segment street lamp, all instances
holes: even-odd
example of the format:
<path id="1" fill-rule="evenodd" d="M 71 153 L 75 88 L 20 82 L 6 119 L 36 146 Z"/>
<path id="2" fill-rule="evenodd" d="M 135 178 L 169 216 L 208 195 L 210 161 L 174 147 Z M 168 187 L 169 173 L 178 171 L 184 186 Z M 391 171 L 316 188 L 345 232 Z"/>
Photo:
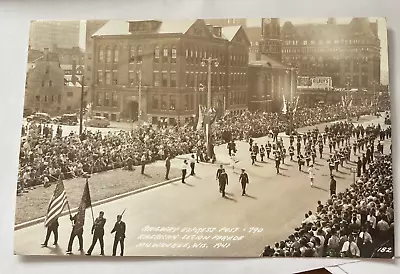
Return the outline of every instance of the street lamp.
<path id="1" fill-rule="evenodd" d="M 211 110 L 212 106 L 211 89 L 211 70 L 212 66 L 218 67 L 220 65 L 219 64 L 217 60 L 219 59 L 210 57 L 208 58 L 203 58 L 201 64 L 203 67 L 208 66 L 207 81 L 208 79 L 207 102 L 207 109 L 205 117 L 206 119 L 206 139 L 207 153 L 210 159 L 212 159 L 213 154 L 211 148 Z"/>

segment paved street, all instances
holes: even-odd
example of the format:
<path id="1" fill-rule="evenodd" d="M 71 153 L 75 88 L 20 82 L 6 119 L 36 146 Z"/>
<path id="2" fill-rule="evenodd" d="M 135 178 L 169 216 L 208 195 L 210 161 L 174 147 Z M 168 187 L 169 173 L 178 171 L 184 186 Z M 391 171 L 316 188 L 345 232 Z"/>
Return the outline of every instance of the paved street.
<path id="1" fill-rule="evenodd" d="M 297 163 L 287 158 L 281 169 L 281 175 L 276 174 L 274 161 L 269 160 L 265 163 L 259 163 L 255 166 L 251 166 L 247 143 L 237 142 L 238 151 L 237 156 L 240 161 L 238 167 L 245 167 L 249 175 L 248 196 L 241 196 L 241 188 L 238 182 L 238 175 L 228 167 L 229 183 L 226 198 L 222 198 L 218 190 L 218 184 L 215 179 L 216 165 L 208 164 L 197 164 L 196 169 L 197 175 L 186 180 L 187 184 L 177 182 L 92 208 L 96 217 L 102 209 L 107 219 L 105 239 L 105 253 L 110 256 L 112 252 L 113 236 L 110 232 L 118 215 L 126 208 L 123 218 L 127 225 L 125 245 L 125 255 L 148 256 L 236 256 L 240 257 L 257 256 L 262 252 L 264 246 L 286 238 L 301 222 L 307 210 L 315 211 L 318 200 L 326 201 L 329 196 L 329 172 L 327 164 L 329 149 L 324 147 L 324 159 L 317 158 L 315 184 L 314 188 L 310 187 L 308 174 L 298 171 Z M 59 219 L 59 247 L 40 248 L 46 232 L 42 223 L 15 232 L 15 253 L 35 255 L 60 255 L 65 254 L 71 228 L 70 219 L 66 216 Z M 353 176 L 349 169 L 355 164 L 348 164 L 337 173 L 337 192 L 342 191 L 352 183 Z M 84 236 L 84 249 L 88 250 L 91 240 L 90 230 L 93 218 L 88 208 Z M 219 161 L 228 163 L 229 159 L 225 144 L 216 148 L 216 153 Z M 372 123 L 383 123 L 383 118 L 369 116 L 360 118 L 360 123 L 366 125 Z M 181 157 L 173 160 L 172 165 L 179 168 L 182 162 Z M 152 231 L 150 227 L 165 227 L 167 231 L 160 232 Z M 269 137 L 255 139 L 258 144 L 265 144 Z M 74 252 L 79 255 L 77 239 L 74 245 Z M 204 230 L 185 230 L 185 228 L 208 228 Z M 98 255 L 100 251 L 97 245 L 92 255 Z M 389 150 L 389 141 L 385 141 L 385 151 Z M 290 141 L 284 136 L 285 148 Z M 146 239 L 146 237 L 158 237 L 163 239 Z M 165 165 L 162 161 L 154 165 Z M 158 248 L 150 245 L 158 243 Z M 319 125 L 320 131 L 325 125 Z M 300 132 L 309 130 L 305 127 Z"/>

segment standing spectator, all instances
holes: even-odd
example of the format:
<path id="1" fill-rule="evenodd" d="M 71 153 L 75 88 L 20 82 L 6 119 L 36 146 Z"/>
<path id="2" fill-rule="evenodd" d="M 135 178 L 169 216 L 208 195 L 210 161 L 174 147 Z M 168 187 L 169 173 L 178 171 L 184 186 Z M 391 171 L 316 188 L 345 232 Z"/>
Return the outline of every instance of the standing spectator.
<path id="1" fill-rule="evenodd" d="M 194 156 L 192 153 L 190 160 L 190 165 L 191 171 L 190 175 L 193 176 L 195 175 L 195 165 L 196 161 Z"/>
<path id="2" fill-rule="evenodd" d="M 181 182 L 184 184 L 185 184 L 185 179 L 187 171 L 187 160 L 184 160 L 184 161 L 181 168 L 182 176 Z"/>
<path id="3" fill-rule="evenodd" d="M 170 156 L 168 155 L 165 161 L 166 172 L 165 179 L 165 180 L 169 180 L 169 176 L 171 165 Z"/>
<path id="4" fill-rule="evenodd" d="M 146 162 L 146 156 L 144 153 L 141 158 L 141 174 L 144 174 Z"/>
<path id="5" fill-rule="evenodd" d="M 354 240 L 354 236 L 352 235 L 350 235 L 348 241 L 346 241 L 343 245 L 341 252 L 342 253 L 342 257 L 352 258 L 356 257 L 359 258 L 360 256 L 360 250 Z"/>

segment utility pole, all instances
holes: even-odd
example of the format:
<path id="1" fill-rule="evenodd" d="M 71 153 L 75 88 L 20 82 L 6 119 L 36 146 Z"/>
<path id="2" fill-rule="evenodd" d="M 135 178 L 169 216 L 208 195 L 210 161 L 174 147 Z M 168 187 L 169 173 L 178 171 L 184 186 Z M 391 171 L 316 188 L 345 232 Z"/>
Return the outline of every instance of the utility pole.
<path id="1" fill-rule="evenodd" d="M 138 75 L 139 80 L 138 91 L 138 124 L 140 125 L 141 120 L 142 116 L 141 100 L 142 94 L 142 75 L 141 70 L 139 70 Z"/>
<path id="2" fill-rule="evenodd" d="M 82 76 L 81 85 L 81 91 L 80 108 L 80 118 L 79 131 L 79 135 L 81 136 L 83 132 L 83 118 L 84 100 L 84 76 Z"/>
<path id="3" fill-rule="evenodd" d="M 217 58 L 208 57 L 210 58 L 203 58 L 201 64 L 203 67 L 207 65 L 208 65 L 208 72 L 207 77 L 208 83 L 207 88 L 208 86 L 207 95 L 207 109 L 205 117 L 207 122 L 206 125 L 206 137 L 207 153 L 210 159 L 212 158 L 211 141 L 211 111 L 212 107 L 211 86 L 211 79 L 212 65 L 214 64 L 215 67 L 218 67 L 219 63 L 218 64 Z"/>

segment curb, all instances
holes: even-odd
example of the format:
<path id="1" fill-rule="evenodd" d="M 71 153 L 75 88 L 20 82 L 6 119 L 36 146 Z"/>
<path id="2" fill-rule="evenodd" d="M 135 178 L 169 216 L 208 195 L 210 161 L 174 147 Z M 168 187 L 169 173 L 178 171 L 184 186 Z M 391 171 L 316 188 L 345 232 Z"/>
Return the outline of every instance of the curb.
<path id="1" fill-rule="evenodd" d="M 110 202 L 130 196 L 136 194 L 155 188 L 169 184 L 181 180 L 181 176 L 176 178 L 172 179 L 158 183 L 148 186 L 135 190 L 120 194 L 107 198 L 92 203 L 92 207 L 98 206 L 106 203 Z M 14 226 L 14 231 L 15 231 L 44 222 L 45 220 L 45 216 L 30 221 L 19 224 Z M 63 216 L 70 214 L 68 210 L 61 212 L 60 217 Z M 70 210 L 71 213 L 75 213 L 78 211 L 78 207 L 77 207 Z M 188 175 L 185 177 L 187 178 L 190 176 Z"/>

